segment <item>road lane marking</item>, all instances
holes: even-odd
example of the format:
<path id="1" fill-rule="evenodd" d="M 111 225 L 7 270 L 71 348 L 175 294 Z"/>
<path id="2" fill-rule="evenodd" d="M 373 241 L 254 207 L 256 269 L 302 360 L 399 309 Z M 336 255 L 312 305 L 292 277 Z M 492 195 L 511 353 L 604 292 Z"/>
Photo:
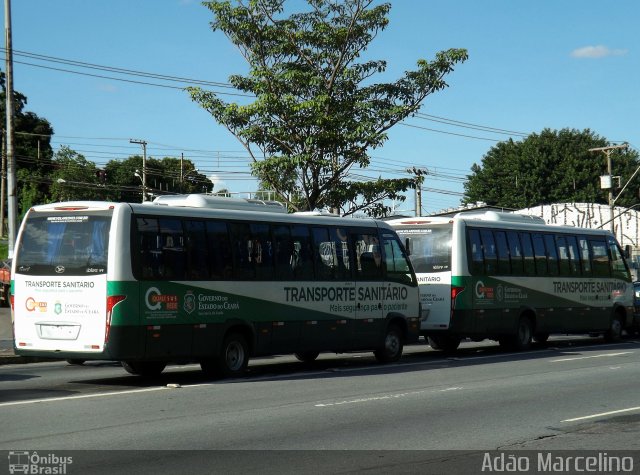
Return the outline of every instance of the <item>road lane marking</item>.
<path id="1" fill-rule="evenodd" d="M 612 357 L 635 353 L 632 351 L 627 352 L 612 353 L 595 355 L 585 356 L 566 358 L 551 360 L 552 363 L 557 362 L 562 362 L 579 360 L 606 357 Z"/>
<path id="2" fill-rule="evenodd" d="M 391 394 L 380 396 L 365 397 L 331 403 L 320 403 L 313 405 L 320 408 L 345 405 L 371 402 L 378 401 L 384 401 L 402 398 L 413 395 L 429 393 L 440 393 L 464 389 L 461 387 L 453 387 L 437 390 L 428 390 L 412 391 L 403 393 Z"/>
<path id="3" fill-rule="evenodd" d="M 636 407 L 601 413 L 585 416 L 574 418 L 563 420 L 560 422 L 572 422 L 591 419 L 606 416 L 623 413 L 627 412 L 631 412 L 640 410 L 640 406 Z"/>
<path id="4" fill-rule="evenodd" d="M 110 396 L 131 394 L 149 392 L 164 390 L 168 389 L 163 386 L 161 387 L 157 387 L 134 390 L 110 392 L 106 393 L 101 393 L 82 395 L 37 399 L 0 403 L 0 407 L 14 406 L 41 403 L 62 401 L 93 398 Z"/>

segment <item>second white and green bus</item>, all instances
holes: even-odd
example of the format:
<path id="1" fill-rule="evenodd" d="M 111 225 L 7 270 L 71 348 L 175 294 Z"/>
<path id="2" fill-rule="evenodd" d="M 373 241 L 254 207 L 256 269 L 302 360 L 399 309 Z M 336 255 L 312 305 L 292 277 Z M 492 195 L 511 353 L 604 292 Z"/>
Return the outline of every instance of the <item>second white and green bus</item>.
<path id="1" fill-rule="evenodd" d="M 128 372 L 141 375 L 159 374 L 169 362 L 199 362 L 204 371 L 233 376 L 243 373 L 251 356 L 293 353 L 304 361 L 314 360 L 321 351 L 343 352 L 370 349 L 382 363 L 398 360 L 405 344 L 418 340 L 420 310 L 417 281 L 400 240 L 392 228 L 382 221 L 285 213 L 284 207 L 201 195 L 169 197 L 152 204 L 97 202 L 69 202 L 35 206 L 28 211 L 18 233 L 12 272 L 12 298 L 16 355 L 65 358 L 72 362 L 101 359 L 121 361 Z"/>
<path id="2" fill-rule="evenodd" d="M 478 341 L 489 338 L 499 341 L 502 346 L 518 350 L 529 348 L 532 339 L 543 343 L 551 334 L 604 334 L 609 340 L 616 340 L 633 322 L 633 290 L 630 271 L 621 248 L 612 234 L 605 230 L 546 225 L 541 218 L 510 213 L 488 211 L 483 213 L 460 213 L 452 217 L 431 217 L 399 218 L 388 221 L 406 244 L 421 288 L 421 301 L 428 314 L 421 326 L 421 332 L 434 349 L 455 350 L 464 338 Z"/>

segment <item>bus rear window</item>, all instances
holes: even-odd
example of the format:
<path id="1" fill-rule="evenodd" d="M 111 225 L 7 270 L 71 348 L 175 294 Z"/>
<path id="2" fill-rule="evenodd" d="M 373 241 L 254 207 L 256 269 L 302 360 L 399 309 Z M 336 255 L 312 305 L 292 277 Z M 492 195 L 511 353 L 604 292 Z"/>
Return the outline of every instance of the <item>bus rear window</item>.
<path id="1" fill-rule="evenodd" d="M 26 274 L 39 275 L 51 274 L 56 269 L 64 269 L 65 275 L 106 274 L 109 229 L 111 217 L 103 215 L 99 216 L 83 214 L 58 214 L 47 216 L 37 216 L 27 218 L 16 253 L 17 272 Z"/>
<path id="2" fill-rule="evenodd" d="M 451 271 L 451 250 L 452 228 L 450 225 L 445 227 L 435 227 L 423 229 L 397 229 L 398 234 L 402 240 L 409 240 L 410 258 L 416 273 L 423 273 L 446 272 Z"/>

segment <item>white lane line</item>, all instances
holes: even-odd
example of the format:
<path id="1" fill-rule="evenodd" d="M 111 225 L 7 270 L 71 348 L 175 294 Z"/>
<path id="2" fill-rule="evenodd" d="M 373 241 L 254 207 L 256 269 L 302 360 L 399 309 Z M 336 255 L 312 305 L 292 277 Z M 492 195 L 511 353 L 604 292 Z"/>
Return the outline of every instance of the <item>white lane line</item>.
<path id="1" fill-rule="evenodd" d="M 384 401 L 402 398 L 413 395 L 429 393 L 439 393 L 459 390 L 464 389 L 461 387 L 453 387 L 445 389 L 435 390 L 431 389 L 427 390 L 414 391 L 403 393 L 392 394 L 380 396 L 373 396 L 341 401 L 332 403 L 323 403 L 315 404 L 315 406 L 320 408 L 353 404 L 364 403 L 376 401 Z"/>
<path id="2" fill-rule="evenodd" d="M 37 399 L 0 403 L 0 407 L 14 406 L 62 401 L 81 399 L 104 397 L 110 396 L 131 394 L 166 390 L 166 387 L 155 387 L 151 388 L 141 389 L 136 390 L 120 391 L 115 392 L 101 393 L 82 395 Z"/>
<path id="3" fill-rule="evenodd" d="M 566 358 L 551 360 L 552 363 L 557 362 L 562 362 L 579 360 L 606 357 L 612 357 L 635 353 L 632 350 L 627 352 L 612 353 L 595 355 Z"/>
<path id="4" fill-rule="evenodd" d="M 560 422 L 572 422 L 591 419 L 606 416 L 623 413 L 627 412 L 631 412 L 640 410 L 640 406 L 636 407 L 630 408 L 601 413 L 580 417 L 563 420 Z"/>

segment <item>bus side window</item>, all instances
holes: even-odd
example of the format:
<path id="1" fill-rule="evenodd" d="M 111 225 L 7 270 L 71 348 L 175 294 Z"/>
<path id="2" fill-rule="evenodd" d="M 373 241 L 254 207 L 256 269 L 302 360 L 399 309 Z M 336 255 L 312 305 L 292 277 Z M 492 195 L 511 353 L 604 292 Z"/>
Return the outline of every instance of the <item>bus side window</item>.
<path id="1" fill-rule="evenodd" d="M 334 257 L 336 264 L 333 270 L 335 279 L 344 280 L 350 280 L 352 276 L 350 260 L 351 250 L 351 244 L 349 241 L 349 235 L 347 230 L 343 228 L 330 228 L 331 239 L 335 247 L 335 253 Z"/>
<path id="2" fill-rule="evenodd" d="M 533 250 L 533 247 L 531 239 L 531 234 L 528 232 L 520 232 L 519 235 L 522 246 L 524 265 L 524 271 L 525 275 L 536 275 L 536 269 Z"/>
<path id="3" fill-rule="evenodd" d="M 492 230 L 481 230 L 481 234 L 482 246 L 484 256 L 485 272 L 488 274 L 495 274 L 497 270 L 497 258 L 495 242 L 493 236 Z"/>
<path id="4" fill-rule="evenodd" d="M 233 275 L 233 261 L 230 241 L 226 223 L 219 221 L 206 221 L 207 241 L 207 247 L 209 260 L 207 262 L 209 269 L 211 279 L 217 280 L 226 279 L 230 279 Z"/>
<path id="5" fill-rule="evenodd" d="M 507 275 L 511 274 L 511 270 L 509 250 L 507 239 L 505 231 L 497 231 L 493 234 L 495 234 L 496 245 L 498 260 L 498 274 L 503 275 Z"/>
<path id="6" fill-rule="evenodd" d="M 591 262 L 588 241 L 585 237 L 578 237 L 578 244 L 583 273 L 584 276 L 591 276 L 592 274 Z"/>
<path id="7" fill-rule="evenodd" d="M 569 257 L 569 251 L 565 236 L 557 235 L 556 238 L 559 260 L 559 270 L 561 276 L 571 276 L 571 271 Z"/>
<path id="8" fill-rule="evenodd" d="M 134 269 L 134 272 L 138 273 L 142 279 L 152 279 L 160 277 L 161 273 L 161 256 L 162 252 L 159 243 L 159 235 L 158 220 L 154 218 L 142 217 L 136 218 L 136 228 L 138 237 L 139 263 L 138 269 Z"/>
<path id="9" fill-rule="evenodd" d="M 580 253 L 579 253 L 577 241 L 575 236 L 567 236 L 567 243 L 569 251 L 570 263 L 570 270 L 572 275 L 581 275 Z"/>
<path id="10" fill-rule="evenodd" d="M 593 239 L 589 241 L 591 247 L 593 276 L 596 277 L 610 277 L 611 267 L 609 261 L 609 256 L 606 241 Z"/>
<path id="11" fill-rule="evenodd" d="M 297 259 L 293 259 L 296 255 L 295 249 L 291 237 L 289 226 L 285 225 L 275 225 L 273 229 L 274 255 L 275 263 L 275 277 L 280 280 L 292 280 L 294 275 L 294 267 Z"/>
<path id="12" fill-rule="evenodd" d="M 233 256 L 233 269 L 234 277 L 241 280 L 250 280 L 255 279 L 255 268 L 252 260 L 254 252 L 250 229 L 248 223 L 239 223 L 233 222 L 228 224 Z"/>
<path id="13" fill-rule="evenodd" d="M 484 273 L 484 259 L 482 249 L 482 244 L 479 231 L 471 228 L 468 232 L 470 249 L 469 250 L 469 254 L 470 260 L 469 264 L 470 268 L 470 273 L 473 275 L 480 275 Z"/>
<path id="14" fill-rule="evenodd" d="M 260 280 L 272 280 L 274 277 L 274 259 L 273 244 L 270 230 L 271 226 L 267 224 L 250 224 L 251 234 L 251 256 L 252 263 L 255 269 L 256 278 Z"/>
<path id="15" fill-rule="evenodd" d="M 620 249 L 617 243 L 613 238 L 610 238 L 608 243 L 611 251 L 611 265 L 612 277 L 624 280 L 626 281 L 630 281 L 630 271 L 624 258 L 624 255 Z"/>
<path id="16" fill-rule="evenodd" d="M 359 280 L 381 280 L 383 276 L 383 269 L 381 255 L 381 251 L 377 234 L 354 234 L 356 265 L 356 274 Z"/>
<path id="17" fill-rule="evenodd" d="M 184 234 L 181 220 L 175 219 L 159 218 L 160 235 L 162 246 L 162 277 L 174 280 L 185 280 Z"/>
<path id="18" fill-rule="evenodd" d="M 543 276 L 548 274 L 547 253 L 545 249 L 545 245 L 543 236 L 539 233 L 534 233 L 532 236 L 533 247 L 536 264 L 537 275 Z"/>
<path id="19" fill-rule="evenodd" d="M 551 234 L 544 234 L 544 238 L 547 255 L 548 269 L 549 275 L 554 276 L 559 276 L 558 252 L 556 246 L 555 236 Z"/>
<path id="20" fill-rule="evenodd" d="M 397 238 L 393 234 L 382 233 L 383 244 L 382 249 L 383 253 L 382 257 L 386 271 L 388 280 L 406 284 L 417 284 L 413 278 L 408 261 L 408 258 Z"/>
<path id="21" fill-rule="evenodd" d="M 207 264 L 210 260 L 208 255 L 209 249 L 207 245 L 206 230 L 204 221 L 187 220 L 184 222 L 185 228 L 185 252 L 187 272 L 187 279 L 192 280 L 204 280 L 209 278 L 209 267 Z"/>
<path id="22" fill-rule="evenodd" d="M 329 234 L 329 230 L 326 228 L 313 228 L 314 259 L 316 272 L 316 278 L 319 280 L 331 280 L 333 277 L 333 268 L 336 264 L 335 249 L 335 245 L 330 241 Z"/>
<path id="23" fill-rule="evenodd" d="M 511 260 L 511 269 L 513 275 L 524 275 L 524 263 L 523 259 L 522 246 L 517 232 L 513 231 L 507 231 L 507 239 L 509 244 L 509 248 Z"/>
<path id="24" fill-rule="evenodd" d="M 300 280 L 310 280 L 314 278 L 313 248 L 310 229 L 305 225 L 295 225 L 291 227 L 292 247 L 291 265 L 293 273 L 295 279 Z"/>

